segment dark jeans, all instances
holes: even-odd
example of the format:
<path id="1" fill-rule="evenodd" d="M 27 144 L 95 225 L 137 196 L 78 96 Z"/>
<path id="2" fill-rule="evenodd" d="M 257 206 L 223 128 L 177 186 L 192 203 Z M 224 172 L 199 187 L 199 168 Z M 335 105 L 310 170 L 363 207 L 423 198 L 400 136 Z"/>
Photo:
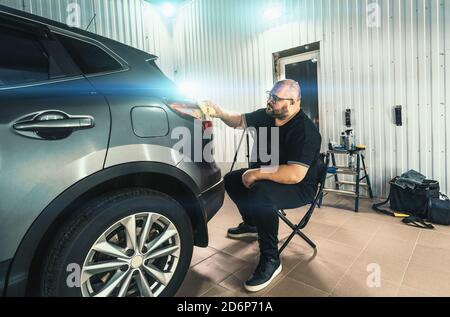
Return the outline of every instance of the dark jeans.
<path id="1" fill-rule="evenodd" d="M 259 245 L 261 255 L 268 257 L 278 258 L 278 233 L 279 219 L 277 213 L 277 209 L 290 209 L 297 208 L 312 203 L 316 192 L 315 186 L 309 185 L 289 185 L 277 183 L 270 181 L 259 181 L 254 183 L 249 189 L 244 186 L 242 182 L 242 175 L 248 169 L 243 169 L 228 173 L 224 178 L 226 191 L 237 206 L 244 222 L 249 225 L 257 227 L 259 238 Z"/>

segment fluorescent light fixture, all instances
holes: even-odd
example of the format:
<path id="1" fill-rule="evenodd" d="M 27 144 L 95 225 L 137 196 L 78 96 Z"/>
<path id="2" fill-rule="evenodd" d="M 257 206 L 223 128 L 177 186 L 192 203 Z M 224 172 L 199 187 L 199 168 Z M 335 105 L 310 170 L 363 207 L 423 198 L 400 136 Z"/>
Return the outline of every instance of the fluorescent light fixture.
<path id="1" fill-rule="evenodd" d="M 174 16 L 176 12 L 177 8 L 176 5 L 172 4 L 172 3 L 167 2 L 161 5 L 161 11 L 164 16 L 168 18 L 170 18 Z"/>
<path id="2" fill-rule="evenodd" d="M 274 20 L 279 18 L 283 15 L 283 11 L 281 7 L 279 6 L 274 6 L 266 9 L 264 13 L 264 18 L 268 20 Z"/>

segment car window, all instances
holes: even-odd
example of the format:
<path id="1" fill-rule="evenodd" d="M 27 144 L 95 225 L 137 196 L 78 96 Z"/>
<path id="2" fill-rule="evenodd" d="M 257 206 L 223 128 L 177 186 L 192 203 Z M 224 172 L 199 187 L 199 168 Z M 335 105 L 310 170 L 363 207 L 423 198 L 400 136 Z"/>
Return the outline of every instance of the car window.
<path id="1" fill-rule="evenodd" d="M 63 45 L 81 70 L 86 75 L 120 70 L 124 67 L 115 59 L 98 46 L 67 36 L 59 34 L 55 34 L 55 35 Z"/>
<path id="2" fill-rule="evenodd" d="M 48 55 L 40 44 L 38 39 L 29 34 L 19 31 L 2 27 L 0 30 L 0 86 L 23 84 L 43 81 L 51 79 L 50 72 L 50 65 Z"/>

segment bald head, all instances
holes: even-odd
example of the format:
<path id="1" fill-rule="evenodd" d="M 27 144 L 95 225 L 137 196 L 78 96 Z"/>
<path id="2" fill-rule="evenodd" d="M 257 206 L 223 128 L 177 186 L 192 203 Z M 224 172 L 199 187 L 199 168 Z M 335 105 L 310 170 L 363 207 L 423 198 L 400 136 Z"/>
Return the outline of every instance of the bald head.
<path id="1" fill-rule="evenodd" d="M 296 101 L 301 100 L 301 89 L 299 84 L 297 81 L 289 79 L 285 79 L 285 80 L 278 81 L 274 86 L 272 90 L 272 91 L 276 91 L 281 89 L 287 91 L 285 92 L 290 95 L 288 96 Z"/>
<path id="2" fill-rule="evenodd" d="M 301 107 L 301 92 L 300 85 L 294 80 L 287 79 L 277 82 L 272 89 L 269 96 L 266 111 L 266 113 L 276 119 L 281 120 L 287 120 L 294 115 L 300 111 Z"/>

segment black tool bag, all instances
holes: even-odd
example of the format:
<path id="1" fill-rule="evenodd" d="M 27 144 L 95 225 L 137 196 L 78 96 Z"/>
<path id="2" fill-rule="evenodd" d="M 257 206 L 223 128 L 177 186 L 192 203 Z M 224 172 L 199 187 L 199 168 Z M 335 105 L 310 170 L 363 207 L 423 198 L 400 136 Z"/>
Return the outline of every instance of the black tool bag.
<path id="1" fill-rule="evenodd" d="M 422 217 L 412 215 L 402 220 L 402 222 L 408 225 L 420 228 L 429 229 L 434 229 L 434 227 L 431 223 L 435 224 L 446 225 L 450 225 L 450 201 L 448 197 L 442 194 L 440 195 L 445 199 L 443 200 L 436 198 L 430 198 L 428 202 L 427 209 L 427 215 L 425 218 L 429 223 L 425 222 L 425 221 Z"/>
<path id="2" fill-rule="evenodd" d="M 416 185 L 414 189 L 408 188 L 410 187 L 403 188 L 395 184 L 396 178 L 395 178 L 390 181 L 390 193 L 388 198 L 385 202 L 373 205 L 373 209 L 384 214 L 394 216 L 394 212 L 379 208 L 390 202 L 390 209 L 395 211 L 425 219 L 427 217 L 428 205 L 430 199 L 435 198 L 439 199 L 439 190 L 440 192 L 439 182 L 432 180 L 424 180 L 422 184 Z"/>
<path id="3" fill-rule="evenodd" d="M 426 219 L 430 222 L 435 224 L 446 225 L 450 225 L 450 201 L 448 197 L 442 194 L 441 195 L 444 199 L 444 200 L 437 198 L 431 198 L 428 203 L 427 210 L 427 215 Z"/>

